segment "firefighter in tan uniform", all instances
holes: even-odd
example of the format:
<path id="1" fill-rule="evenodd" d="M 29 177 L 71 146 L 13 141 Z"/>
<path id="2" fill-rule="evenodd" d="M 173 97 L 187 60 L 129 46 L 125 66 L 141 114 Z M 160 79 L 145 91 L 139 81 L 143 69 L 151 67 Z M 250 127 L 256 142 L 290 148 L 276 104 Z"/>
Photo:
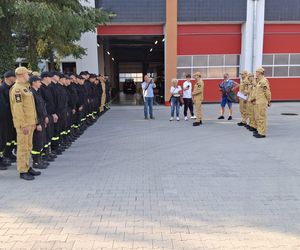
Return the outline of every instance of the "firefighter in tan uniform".
<path id="1" fill-rule="evenodd" d="M 249 125 L 248 129 L 253 132 L 258 130 L 255 128 L 257 128 L 255 114 L 255 108 L 254 101 L 256 93 L 256 79 L 254 78 L 254 74 L 250 73 L 248 76 L 249 84 L 248 92 L 247 109 L 247 115 L 249 119 Z"/>
<path id="2" fill-rule="evenodd" d="M 101 102 L 100 108 L 100 112 L 103 112 L 104 110 L 104 109 L 106 102 L 106 85 L 104 76 L 101 75 L 100 77 L 100 81 L 102 89 Z"/>
<path id="3" fill-rule="evenodd" d="M 204 83 L 201 77 L 201 73 L 200 72 L 196 72 L 194 75 L 194 77 L 196 81 L 194 87 L 194 89 L 192 93 L 193 99 L 195 106 L 196 121 L 193 124 L 193 126 L 198 126 L 202 124 L 202 106 L 204 87 Z"/>
<path id="4" fill-rule="evenodd" d="M 269 84 L 268 80 L 264 77 L 264 72 L 266 71 L 262 68 L 258 68 L 256 71 L 257 83 L 256 87 L 255 100 L 254 98 L 255 104 L 255 108 L 257 127 L 257 132 L 254 132 L 254 137 L 258 138 L 262 138 L 266 137 L 267 121 L 267 109 L 269 105 L 270 107 L 271 97 L 271 93 Z"/>
<path id="5" fill-rule="evenodd" d="M 13 118 L 14 127 L 16 128 L 17 136 L 17 168 L 20 174 L 20 178 L 26 180 L 33 180 L 35 176 L 40 175 L 41 173 L 32 169 L 29 164 L 30 154 L 32 147 L 33 132 L 34 132 L 36 126 L 37 120 L 35 105 L 33 95 L 30 90 L 29 83 L 28 84 L 30 70 L 29 72 L 26 67 L 19 67 L 15 70 L 16 78 L 16 82 L 10 91 L 10 98 L 11 110 Z"/>
<path id="6" fill-rule="evenodd" d="M 249 85 L 248 76 L 248 72 L 246 71 L 242 71 L 240 75 L 241 75 L 241 81 L 239 85 L 239 92 L 240 92 L 246 96 L 248 96 L 249 92 L 248 91 Z M 247 124 L 247 101 L 242 99 L 243 98 L 239 98 L 239 105 L 242 121 L 236 124 L 239 126 L 246 126 Z"/>

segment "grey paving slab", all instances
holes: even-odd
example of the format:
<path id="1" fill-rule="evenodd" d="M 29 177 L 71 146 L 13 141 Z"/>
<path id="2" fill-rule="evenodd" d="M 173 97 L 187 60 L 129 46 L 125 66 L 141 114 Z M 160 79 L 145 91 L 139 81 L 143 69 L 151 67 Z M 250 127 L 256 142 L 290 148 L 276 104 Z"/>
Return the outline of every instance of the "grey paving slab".
<path id="1" fill-rule="evenodd" d="M 268 137 L 263 140 L 257 140 L 246 130 L 237 126 L 239 119 L 235 105 L 234 121 L 217 121 L 219 105 L 204 105 L 204 126 L 196 128 L 192 127 L 192 121 L 169 122 L 169 107 L 155 107 L 156 120 L 144 121 L 142 107 L 113 107 L 60 157 L 33 182 L 26 182 L 19 179 L 14 164 L 9 170 L 0 172 L 0 249 L 300 249 L 300 121 L 300 116 L 282 116 L 283 111 L 300 113 L 300 103 L 274 103 L 269 111 L 269 126 Z"/>

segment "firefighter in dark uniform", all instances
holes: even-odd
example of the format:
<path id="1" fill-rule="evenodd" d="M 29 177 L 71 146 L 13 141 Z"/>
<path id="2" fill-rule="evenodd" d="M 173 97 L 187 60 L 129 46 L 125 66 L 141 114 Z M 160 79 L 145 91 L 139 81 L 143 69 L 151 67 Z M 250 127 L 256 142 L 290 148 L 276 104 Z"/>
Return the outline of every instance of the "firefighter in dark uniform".
<path id="1" fill-rule="evenodd" d="M 111 100 L 111 87 L 109 79 L 109 76 L 105 76 L 104 79 L 105 77 L 105 81 L 106 97 L 106 103 L 105 105 L 106 109 L 109 109 L 109 104 Z"/>
<path id="2" fill-rule="evenodd" d="M 82 98 L 83 103 L 82 108 L 80 124 L 80 131 L 82 132 L 86 129 L 88 125 L 87 123 L 88 107 L 88 94 L 86 86 L 86 82 L 85 78 L 82 77 L 84 76 L 79 75 L 79 92 L 80 98 Z"/>
<path id="3" fill-rule="evenodd" d="M 74 82 L 73 83 L 74 79 L 75 76 L 73 74 L 68 77 L 67 78 L 67 83 L 68 103 L 68 107 L 70 115 L 68 125 L 68 130 L 70 131 L 69 135 L 69 139 L 72 143 L 76 138 L 76 132 L 75 134 L 76 128 L 75 121 L 76 115 L 77 109 L 76 111 L 78 100 L 78 98 L 76 86 Z"/>
<path id="4" fill-rule="evenodd" d="M 64 144 L 64 140 L 66 127 L 67 117 L 67 94 L 64 86 L 65 76 L 59 72 L 53 72 L 52 82 L 51 87 L 54 98 L 55 104 L 55 115 L 56 113 L 58 118 L 56 123 L 54 123 L 54 134 L 52 138 L 52 141 L 51 148 L 54 154 L 59 155 L 61 155 L 63 151 L 67 148 Z"/>
<path id="5" fill-rule="evenodd" d="M 31 91 L 33 95 L 36 109 L 37 118 L 37 122 L 36 127 L 33 134 L 33 145 L 31 153 L 32 154 L 33 164 L 33 168 L 41 169 L 45 169 L 50 164 L 42 161 L 42 154 L 45 142 L 46 130 L 45 132 L 46 127 L 49 122 L 49 120 L 47 116 L 46 105 L 46 104 L 39 90 L 41 86 L 41 80 L 42 79 L 37 76 L 31 76 L 29 80 L 29 82 L 31 86 Z"/>
<path id="6" fill-rule="evenodd" d="M 90 75 L 88 71 L 85 71 L 80 73 L 80 75 L 85 79 L 84 83 L 84 87 L 86 92 L 86 98 L 84 108 L 85 106 L 85 111 L 86 117 L 85 115 L 86 120 L 86 122 L 85 120 L 86 125 L 91 125 L 93 121 L 92 120 L 92 84 L 89 79 Z"/>
<path id="7" fill-rule="evenodd" d="M 95 122 L 96 120 L 97 113 L 95 108 L 96 102 L 97 91 L 97 87 L 95 83 L 97 76 L 94 74 L 90 74 L 90 76 L 89 80 L 91 84 L 91 114 L 90 118 L 91 122 Z"/>
<path id="8" fill-rule="evenodd" d="M 78 98 L 77 109 L 76 124 L 78 128 L 78 135 L 81 135 L 83 132 L 85 128 L 85 119 L 86 121 L 85 114 L 85 110 L 86 94 L 84 86 L 84 79 L 81 75 L 77 76 L 77 82 L 76 87 Z"/>
<path id="9" fill-rule="evenodd" d="M 100 80 L 99 82 L 98 75 L 94 83 L 95 85 L 95 111 L 98 119 L 100 116 L 100 110 L 99 112 L 100 104 L 100 99 L 101 97 L 99 88 Z"/>
<path id="10" fill-rule="evenodd" d="M 59 146 L 62 151 L 63 151 L 69 147 L 67 140 L 67 118 L 68 112 L 67 114 L 68 104 L 68 96 L 67 91 L 65 85 L 66 77 L 64 74 L 60 73 L 59 75 L 59 79 L 57 85 L 57 112 L 59 119 L 58 124 L 59 122 L 59 138 L 60 136 L 59 142 Z"/>
<path id="11" fill-rule="evenodd" d="M 42 84 L 39 90 L 40 93 L 46 104 L 47 118 L 48 116 L 48 123 L 46 129 L 46 135 L 45 140 L 44 151 L 45 157 L 44 155 L 43 159 L 49 162 L 54 161 L 54 160 L 57 156 L 51 152 L 51 141 L 53 136 L 54 130 L 54 120 L 58 121 L 57 120 L 58 117 L 55 112 L 55 102 L 53 94 L 51 88 L 51 78 L 53 75 L 49 72 L 42 72 L 41 75 L 41 80 Z"/>
<path id="12" fill-rule="evenodd" d="M 4 89 L 2 84 L 0 84 L 0 170 L 7 170 L 7 167 L 11 165 L 11 163 L 9 159 L 5 159 L 3 156 L 4 151 L 7 140 L 7 123 L 8 111 L 7 107 L 8 105 L 5 99 L 4 94 Z"/>
<path id="13" fill-rule="evenodd" d="M 4 77 L 4 82 L 2 83 L 4 90 L 4 96 L 6 104 L 7 112 L 7 121 L 6 119 L 7 126 L 7 139 L 5 149 L 3 153 L 4 158 L 8 158 L 11 162 L 16 162 L 16 157 L 13 153 L 13 149 L 16 148 L 16 131 L 13 125 L 13 121 L 10 106 L 9 92 L 11 88 L 15 82 L 16 78 L 14 72 L 10 70 L 10 71 L 5 72 Z"/>

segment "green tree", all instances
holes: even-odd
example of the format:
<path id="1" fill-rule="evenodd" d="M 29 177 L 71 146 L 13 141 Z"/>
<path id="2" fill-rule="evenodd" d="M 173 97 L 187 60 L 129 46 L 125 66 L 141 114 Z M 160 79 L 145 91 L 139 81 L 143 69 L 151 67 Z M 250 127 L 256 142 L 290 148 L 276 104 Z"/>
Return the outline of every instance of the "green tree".
<path id="1" fill-rule="evenodd" d="M 14 68 L 15 63 L 16 59 L 16 44 L 13 33 L 13 27 L 15 23 L 16 18 L 15 1 L 13 0 L 1 0 L 0 7 L 0 76 L 8 69 Z"/>
<path id="2" fill-rule="evenodd" d="M 19 43 L 22 43 L 25 50 L 20 53 L 20 57 L 26 58 L 32 70 L 37 70 L 39 59 L 47 59 L 54 68 L 54 62 L 65 56 L 71 55 L 77 58 L 81 58 L 85 53 L 85 49 L 78 45 L 77 42 L 83 33 L 90 31 L 95 31 L 97 25 L 105 23 L 111 19 L 112 15 L 101 10 L 88 7 L 82 5 L 79 0 L 35 0 L 31 1 L 25 0 L 17 0 L 15 5 L 18 17 L 16 25 L 16 30 Z"/>

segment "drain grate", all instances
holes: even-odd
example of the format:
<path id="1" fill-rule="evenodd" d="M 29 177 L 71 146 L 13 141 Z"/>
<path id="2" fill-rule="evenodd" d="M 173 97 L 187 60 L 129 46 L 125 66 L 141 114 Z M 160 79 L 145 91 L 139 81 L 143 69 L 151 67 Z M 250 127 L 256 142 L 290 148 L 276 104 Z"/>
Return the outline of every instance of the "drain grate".
<path id="1" fill-rule="evenodd" d="M 292 116 L 297 116 L 299 114 L 295 113 L 281 113 L 281 115 Z"/>

